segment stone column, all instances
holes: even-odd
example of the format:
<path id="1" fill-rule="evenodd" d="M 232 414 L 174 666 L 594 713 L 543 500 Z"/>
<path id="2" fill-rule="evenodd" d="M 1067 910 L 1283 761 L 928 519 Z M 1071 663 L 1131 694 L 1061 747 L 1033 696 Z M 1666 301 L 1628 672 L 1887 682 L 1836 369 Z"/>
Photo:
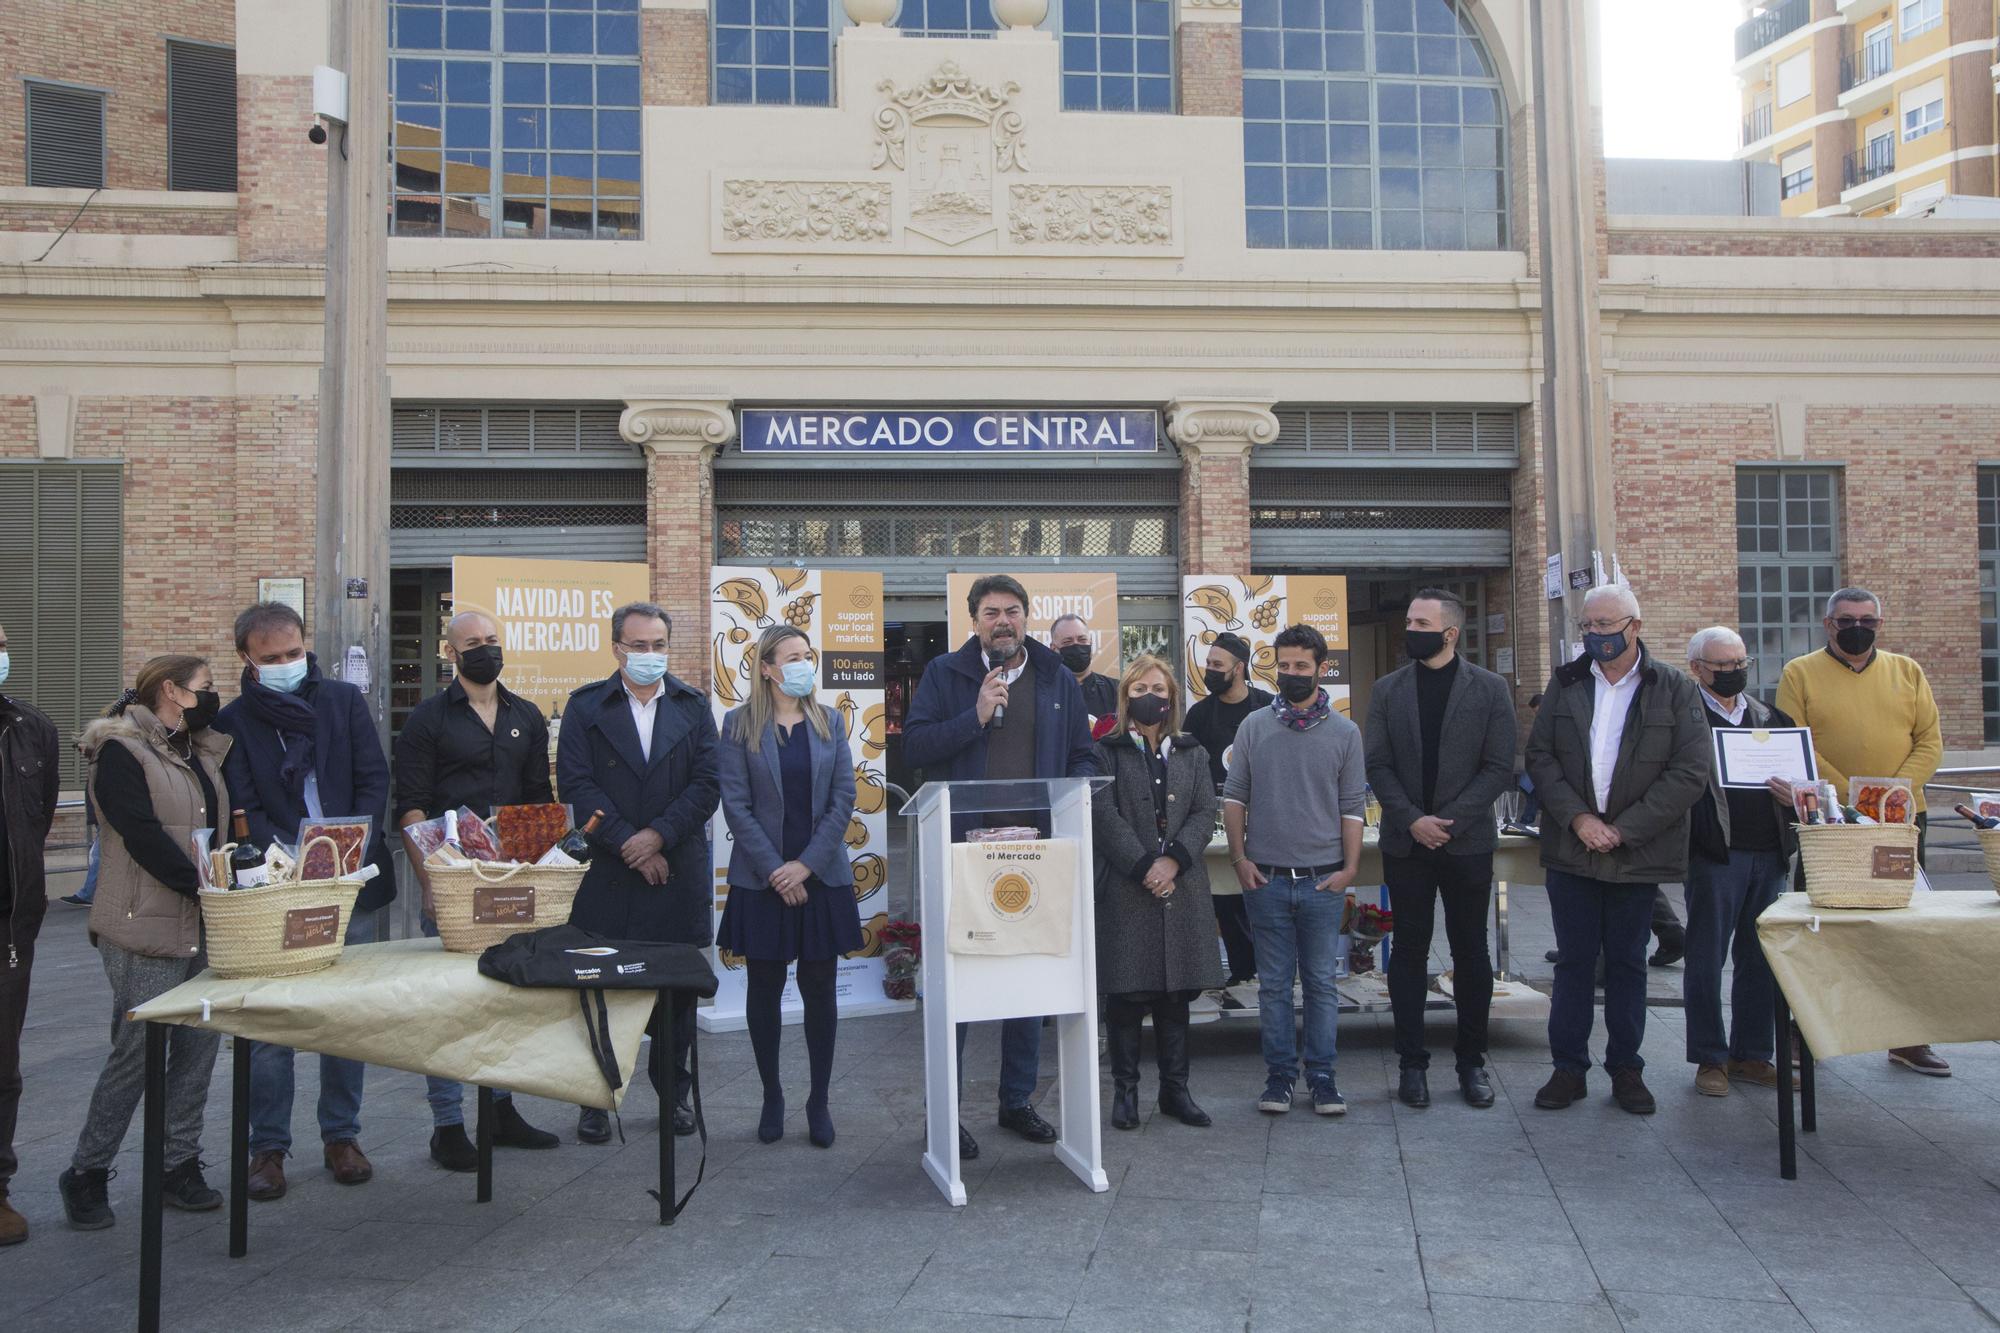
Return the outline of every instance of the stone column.
<path id="1" fill-rule="evenodd" d="M 1180 109 L 1183 115 L 1242 117 L 1241 0 L 1180 0 L 1178 11 Z"/>
<path id="2" fill-rule="evenodd" d="M 708 577 L 712 562 L 714 523 L 712 465 L 715 451 L 734 437 L 735 425 L 730 400 L 718 396 L 629 400 L 619 422 L 622 436 L 645 450 L 648 468 L 647 552 L 655 600 L 674 617 L 670 662 L 673 673 L 692 684 L 707 685 Z"/>
<path id="3" fill-rule="evenodd" d="M 1248 470 L 1250 451 L 1256 444 L 1269 444 L 1277 438 L 1278 426 L 1271 397 L 1246 396 L 1183 396 L 1167 405 L 1167 434 L 1180 448 L 1183 460 L 1181 569 L 1184 574 L 1247 573 L 1251 568 Z"/>

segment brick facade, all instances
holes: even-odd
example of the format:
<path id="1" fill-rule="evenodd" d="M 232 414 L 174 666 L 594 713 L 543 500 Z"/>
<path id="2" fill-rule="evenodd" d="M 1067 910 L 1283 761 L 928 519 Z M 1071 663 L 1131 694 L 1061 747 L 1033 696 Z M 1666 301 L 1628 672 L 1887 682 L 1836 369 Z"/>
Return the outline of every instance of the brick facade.
<path id="1" fill-rule="evenodd" d="M 1840 463 L 1839 516 L 1842 582 L 1867 585 L 1886 600 L 1885 647 L 1911 655 L 1924 665 L 1937 696 L 1947 748 L 1982 746 L 1976 468 L 2000 439 L 2000 409 L 1939 404 L 1919 406 L 1826 406 L 1806 409 L 1803 465 Z M 1616 500 L 1621 514 L 1647 516 L 1623 527 L 1619 557 L 1645 608 L 1650 642 L 1678 662 L 1695 629 L 1736 620 L 1735 468 L 1738 463 L 1775 461 L 1778 454 L 1774 414 L 1763 405 L 1670 403 L 1617 405 L 1613 413 Z M 1675 502 L 1663 507 L 1657 498 L 1670 492 Z"/>
<path id="2" fill-rule="evenodd" d="M 228 208 L 164 208 L 108 206 L 94 201 L 84 208 L 82 196 L 75 202 L 0 202 L 0 232 L 59 232 L 66 226 L 75 234 L 118 235 L 226 236 L 236 234 L 237 224 L 234 212 Z"/>
<path id="3" fill-rule="evenodd" d="M 713 445 L 688 441 L 666 441 L 646 446 L 649 492 L 647 550 L 653 580 L 654 600 L 674 618 L 670 655 L 671 671 L 685 681 L 706 686 L 708 679 L 708 580 L 714 546 Z"/>
<path id="4" fill-rule="evenodd" d="M 1240 24 L 1233 22 L 1187 21 L 1179 26 L 1179 71 L 1181 110 L 1183 115 L 1240 117 L 1242 113 L 1242 68 Z"/>
<path id="5" fill-rule="evenodd" d="M 0 26 L 0 148 L 0 186 L 26 184 L 26 135 L 23 78 L 106 90 L 106 188 L 162 190 L 168 188 L 167 37 L 234 46 L 235 17 L 233 0 L 149 0 L 142 20 L 118 3 L 58 4 L 38 0 L 7 5 Z"/>
<path id="6" fill-rule="evenodd" d="M 323 260 L 326 241 L 327 177 L 326 152 L 338 150 L 338 134 L 323 146 L 311 144 L 305 134 L 312 121 L 312 88 L 310 75 L 251 75 L 238 77 L 239 142 L 238 237 L 239 259 L 244 262 Z"/>
<path id="7" fill-rule="evenodd" d="M 1862 224 L 1829 224 L 1824 231 L 1810 223 L 1795 222 L 1765 230 L 1691 230 L 1618 227 L 1609 232 L 1610 254 L 1632 256 L 1763 258 L 1833 258 L 2000 259 L 2000 232 L 1992 229 L 1940 232 L 1928 227 L 1906 230 L 1876 220 Z"/>
<path id="8" fill-rule="evenodd" d="M 709 52 L 708 11 L 704 9 L 643 9 L 641 15 L 642 101 L 647 106 L 706 106 L 709 100 Z"/>
<path id="9" fill-rule="evenodd" d="M 1183 448 L 1182 496 L 1181 569 L 1184 574 L 1245 572 L 1251 569 L 1248 450 L 1225 443 L 1221 447 Z"/>

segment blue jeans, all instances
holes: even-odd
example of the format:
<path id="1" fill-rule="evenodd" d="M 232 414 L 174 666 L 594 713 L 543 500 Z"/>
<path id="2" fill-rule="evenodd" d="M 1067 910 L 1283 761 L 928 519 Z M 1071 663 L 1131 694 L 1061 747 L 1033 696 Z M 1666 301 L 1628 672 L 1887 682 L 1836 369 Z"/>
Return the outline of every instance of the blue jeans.
<path id="1" fill-rule="evenodd" d="M 92 903 L 96 892 L 100 865 L 100 841 L 94 828 L 90 832 L 87 871 L 85 881 L 75 896 L 84 904 Z"/>
<path id="2" fill-rule="evenodd" d="M 1346 894 L 1317 891 L 1313 878 L 1280 877 L 1243 895 L 1253 934 L 1259 979 L 1259 1012 L 1263 1053 L 1268 1073 L 1294 1081 L 1300 1071 L 1291 992 L 1295 974 L 1302 976 L 1304 997 L 1304 1069 L 1308 1080 L 1332 1076 L 1336 1059 L 1338 1000 L 1335 984 L 1338 941 Z"/>
<path id="3" fill-rule="evenodd" d="M 250 1052 L 250 1152 L 289 1151 L 292 1143 L 291 1125 L 294 1095 L 294 1049 L 263 1042 L 252 1042 Z M 320 1089 L 317 1110 L 323 1144 L 359 1139 L 359 1112 L 363 1094 L 365 1063 L 321 1054 L 320 1061 Z M 380 911 L 353 912 L 343 940 L 349 945 L 372 943 L 378 939 Z"/>
<path id="4" fill-rule="evenodd" d="M 1644 1068 L 1640 1050 L 1644 1034 L 1647 992 L 1647 955 L 1656 885 L 1611 883 L 1550 868 L 1545 874 L 1558 952 L 1548 1029 L 1554 1067 L 1583 1075 L 1592 1064 L 1589 1047 L 1593 1021 L 1595 971 L 1600 951 L 1605 959 L 1604 1005 L 1607 1042 L 1604 1064 L 1609 1071 Z"/>
<path id="5" fill-rule="evenodd" d="M 455 1081 L 426 1075 L 426 1095 L 435 1128 L 463 1125 L 464 1121 L 462 1085 Z M 421 933 L 427 938 L 437 938 L 439 933 L 434 919 L 428 913 L 420 913 Z M 494 1098 L 495 1102 L 511 1099 L 511 1092 L 495 1089 Z"/>
<path id="6" fill-rule="evenodd" d="M 1778 851 L 1730 851 L 1727 865 L 1692 855 L 1685 880 L 1687 913 L 1684 994 L 1688 1062 L 1721 1065 L 1728 1059 L 1771 1062 L 1774 1058 L 1774 980 L 1756 933 L 1755 918 L 1785 890 L 1787 861 Z M 1734 959 L 1730 1024 L 1726 1033 L 1721 1004 L 1721 967 L 1731 954 L 1733 941 Z"/>
<path id="7" fill-rule="evenodd" d="M 1028 1107 L 1038 1079 L 1042 1023 L 1041 1017 L 1022 1017 L 1002 1020 L 1001 1063 L 999 1082 L 999 1107 L 1004 1110 Z M 970 1024 L 960 1023 L 956 1028 L 959 1080 L 962 1092 L 965 1044 Z"/>

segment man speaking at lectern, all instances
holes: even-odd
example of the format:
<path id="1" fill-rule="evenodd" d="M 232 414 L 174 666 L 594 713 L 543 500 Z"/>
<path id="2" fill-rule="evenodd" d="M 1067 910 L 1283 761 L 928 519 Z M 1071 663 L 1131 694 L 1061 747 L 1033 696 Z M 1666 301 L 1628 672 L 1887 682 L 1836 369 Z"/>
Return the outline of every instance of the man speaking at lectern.
<path id="1" fill-rule="evenodd" d="M 1026 636 L 1027 592 L 1017 580 L 1004 574 L 975 579 L 967 598 L 975 634 L 957 650 L 928 663 L 903 724 L 903 753 L 908 765 L 924 770 L 927 781 L 1040 780 L 1095 774 L 1089 721 L 1080 686 L 1055 652 Z M 1054 1142 L 1058 1132 L 1029 1105 L 1038 1075 L 1042 1020 L 1036 1016 L 1002 1020 L 998 1123 L 1034 1143 Z M 960 1158 L 976 1158 L 978 1144 L 960 1123 Z M 959 1024 L 957 1033 L 961 1084 L 967 1025 Z M 954 836 L 961 836 L 965 821 L 955 821 Z M 1001 822 L 1022 822 L 1010 813 Z"/>

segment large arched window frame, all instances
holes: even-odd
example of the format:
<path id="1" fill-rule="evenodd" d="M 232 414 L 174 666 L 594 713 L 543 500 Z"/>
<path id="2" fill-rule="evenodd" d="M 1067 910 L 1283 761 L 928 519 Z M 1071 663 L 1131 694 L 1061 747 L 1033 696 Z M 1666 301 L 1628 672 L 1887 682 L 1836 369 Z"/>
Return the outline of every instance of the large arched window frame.
<path id="1" fill-rule="evenodd" d="M 1307 249 L 1501 250 L 1508 247 L 1507 110 L 1497 67 L 1460 0 L 1244 0 L 1243 32 L 1246 235 L 1251 247 Z"/>

